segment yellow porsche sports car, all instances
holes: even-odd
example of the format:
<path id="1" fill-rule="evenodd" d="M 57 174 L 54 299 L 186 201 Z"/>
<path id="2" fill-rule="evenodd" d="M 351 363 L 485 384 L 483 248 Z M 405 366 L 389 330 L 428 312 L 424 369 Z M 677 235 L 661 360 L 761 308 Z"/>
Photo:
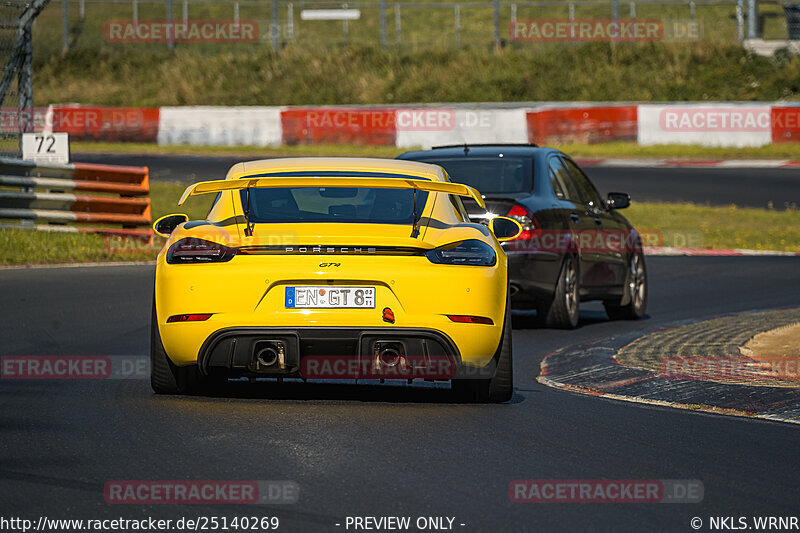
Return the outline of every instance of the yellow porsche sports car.
<path id="1" fill-rule="evenodd" d="M 507 260 L 499 241 L 515 238 L 522 231 L 517 221 L 499 216 L 486 225 L 470 223 L 460 197 L 484 204 L 480 193 L 469 186 L 452 182 L 440 166 L 407 161 L 345 158 L 297 158 L 246 162 L 233 165 L 224 180 L 200 182 L 188 187 L 178 205 L 194 194 L 217 195 L 205 221 L 189 221 L 186 215 L 166 215 L 155 222 L 154 230 L 168 239 L 157 260 L 151 343 L 151 381 L 154 392 L 170 394 L 198 391 L 218 380 L 246 377 L 255 378 L 450 380 L 459 397 L 472 401 L 507 402 L 513 391 Z"/>

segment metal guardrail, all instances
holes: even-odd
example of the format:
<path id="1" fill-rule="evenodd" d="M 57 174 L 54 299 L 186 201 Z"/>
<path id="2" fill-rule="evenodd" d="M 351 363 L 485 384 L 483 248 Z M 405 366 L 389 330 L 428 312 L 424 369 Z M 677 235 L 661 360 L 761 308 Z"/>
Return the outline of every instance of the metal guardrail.
<path id="1" fill-rule="evenodd" d="M 47 231 L 82 232 L 143 238 L 151 237 L 151 210 L 148 168 L 78 163 L 41 166 L 33 162 L 0 157 L 0 219 L 2 228 L 25 228 Z M 94 192 L 98 195 L 76 194 L 78 192 Z M 15 219 L 19 224 L 8 223 Z M 146 225 L 148 229 L 137 229 Z M 40 221 L 46 224 L 35 224 Z"/>

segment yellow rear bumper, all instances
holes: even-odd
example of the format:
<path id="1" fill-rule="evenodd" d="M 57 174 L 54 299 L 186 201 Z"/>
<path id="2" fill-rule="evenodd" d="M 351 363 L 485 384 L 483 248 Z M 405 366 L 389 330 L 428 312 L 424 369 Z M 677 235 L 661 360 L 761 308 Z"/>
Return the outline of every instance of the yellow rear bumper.
<path id="1" fill-rule="evenodd" d="M 424 257 L 294 256 L 236 256 L 230 262 L 215 264 L 167 264 L 162 253 L 157 264 L 155 293 L 157 324 L 166 353 L 175 364 L 182 366 L 196 363 L 204 342 L 215 333 L 226 328 L 267 328 L 271 329 L 330 328 L 370 329 L 379 328 L 409 328 L 439 332 L 452 341 L 464 366 L 483 367 L 490 362 L 501 340 L 506 301 L 507 279 L 505 256 L 501 256 L 494 267 L 434 265 Z M 285 309 L 284 288 L 296 285 L 376 286 L 376 305 L 374 309 Z M 207 321 L 166 323 L 169 316 L 195 313 L 213 313 Z M 493 325 L 452 322 L 446 315 L 472 315 L 492 318 Z M 381 311 L 386 307 L 392 308 L 395 324 L 384 322 Z M 319 267 L 328 263 L 340 263 L 338 267 Z"/>

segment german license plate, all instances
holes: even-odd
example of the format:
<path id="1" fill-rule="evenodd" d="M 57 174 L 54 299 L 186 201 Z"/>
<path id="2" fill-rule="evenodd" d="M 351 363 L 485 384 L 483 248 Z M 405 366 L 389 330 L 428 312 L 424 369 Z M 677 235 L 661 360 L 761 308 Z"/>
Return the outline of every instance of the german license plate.
<path id="1" fill-rule="evenodd" d="M 285 308 L 375 308 L 375 287 L 328 287 L 306 286 L 290 286 L 285 288 Z"/>

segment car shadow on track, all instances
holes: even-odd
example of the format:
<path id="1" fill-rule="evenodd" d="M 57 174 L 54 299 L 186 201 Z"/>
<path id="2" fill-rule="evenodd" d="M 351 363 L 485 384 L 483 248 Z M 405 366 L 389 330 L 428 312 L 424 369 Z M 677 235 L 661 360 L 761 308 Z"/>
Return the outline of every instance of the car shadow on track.
<path id="1" fill-rule="evenodd" d="M 254 383 L 245 381 L 230 381 L 205 392 L 190 396 L 196 398 L 217 398 L 251 400 L 282 400 L 341 402 L 416 403 L 450 404 L 457 405 L 480 405 L 462 401 L 450 390 L 448 383 L 439 384 L 435 386 L 417 385 L 374 384 L 332 383 L 306 383 L 295 381 L 281 383 L 271 380 L 261 380 Z M 514 404 L 523 402 L 526 397 L 515 389 L 512 399 L 505 404 Z"/>
<path id="2" fill-rule="evenodd" d="M 535 311 L 519 310 L 512 310 L 512 328 L 516 330 L 523 329 L 556 329 L 554 328 L 548 328 L 539 317 Z M 604 311 L 586 310 L 581 310 L 579 321 L 577 328 L 589 325 L 600 323 L 609 322 L 610 320 Z"/>

